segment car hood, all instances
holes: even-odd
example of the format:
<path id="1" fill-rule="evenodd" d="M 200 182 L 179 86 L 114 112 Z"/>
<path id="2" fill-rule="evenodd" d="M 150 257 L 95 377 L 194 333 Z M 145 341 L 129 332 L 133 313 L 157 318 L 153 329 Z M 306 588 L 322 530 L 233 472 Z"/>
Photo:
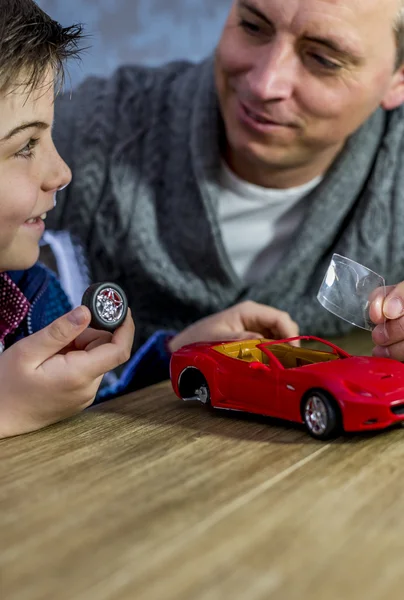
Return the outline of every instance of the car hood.
<path id="1" fill-rule="evenodd" d="M 404 364 L 395 360 L 386 358 L 366 357 L 352 357 L 348 358 L 309 366 L 318 368 L 317 372 L 330 377 L 336 376 L 343 381 L 360 386 L 376 393 L 387 394 L 395 393 L 404 389 Z"/>

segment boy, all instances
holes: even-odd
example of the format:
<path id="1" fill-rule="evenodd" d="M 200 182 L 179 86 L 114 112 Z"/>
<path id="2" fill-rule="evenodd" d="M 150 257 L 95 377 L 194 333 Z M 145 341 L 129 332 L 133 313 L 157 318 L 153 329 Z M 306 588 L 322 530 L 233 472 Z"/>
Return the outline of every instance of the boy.
<path id="1" fill-rule="evenodd" d="M 77 54 L 82 29 L 78 26 L 63 28 L 52 20 L 31 0 L 0 0 L 0 383 L 0 438 L 7 437 L 33 431 L 79 412 L 93 403 L 104 374 L 116 368 L 129 358 L 134 336 L 134 325 L 130 313 L 123 325 L 113 334 L 89 329 L 90 313 L 83 305 L 72 311 L 68 299 L 53 273 L 37 262 L 46 213 L 53 209 L 56 191 L 70 183 L 71 173 L 55 149 L 51 135 L 54 110 L 55 85 L 62 82 L 64 59 Z"/>

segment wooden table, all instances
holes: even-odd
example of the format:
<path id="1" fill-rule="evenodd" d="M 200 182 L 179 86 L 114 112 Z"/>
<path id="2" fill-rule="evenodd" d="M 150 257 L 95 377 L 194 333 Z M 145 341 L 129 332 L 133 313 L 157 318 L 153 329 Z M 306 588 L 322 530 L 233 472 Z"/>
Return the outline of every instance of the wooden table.
<path id="1" fill-rule="evenodd" d="M 2 600 L 331 600 L 401 600 L 404 596 L 404 433 L 401 428 L 375 435 L 346 436 L 328 444 L 314 441 L 301 428 L 253 417 L 229 416 L 210 412 L 198 404 L 184 404 L 174 396 L 168 382 L 90 410 L 78 417 L 38 433 L 0 442 L 0 567 Z M 369 333 L 353 339 L 355 348 L 370 347 Z"/>

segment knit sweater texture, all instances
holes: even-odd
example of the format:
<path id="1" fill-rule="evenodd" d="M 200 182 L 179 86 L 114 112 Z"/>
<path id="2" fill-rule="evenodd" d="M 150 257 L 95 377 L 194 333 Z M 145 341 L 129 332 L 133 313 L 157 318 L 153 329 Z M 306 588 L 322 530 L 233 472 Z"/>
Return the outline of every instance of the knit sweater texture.
<path id="1" fill-rule="evenodd" d="M 57 99 L 54 135 L 56 146 L 73 171 L 73 183 L 59 195 L 57 208 L 49 215 L 50 226 L 57 229 L 66 228 L 81 239 L 88 255 L 93 280 L 114 280 L 127 291 L 137 326 L 136 348 L 157 330 L 168 329 L 179 330 L 201 318 L 243 300 L 250 299 L 288 311 L 299 324 L 303 334 L 330 336 L 345 333 L 352 327 L 322 308 L 315 297 L 334 251 L 364 264 L 384 276 L 389 284 L 404 280 L 404 109 L 400 108 L 389 112 L 378 109 L 349 140 L 319 186 L 305 198 L 306 208 L 303 224 L 277 266 L 261 281 L 247 287 L 235 272 L 223 246 L 218 219 L 220 155 L 224 132 L 214 83 L 213 58 L 198 63 L 174 62 L 159 68 L 122 67 L 110 78 L 88 78 L 78 89 Z"/>

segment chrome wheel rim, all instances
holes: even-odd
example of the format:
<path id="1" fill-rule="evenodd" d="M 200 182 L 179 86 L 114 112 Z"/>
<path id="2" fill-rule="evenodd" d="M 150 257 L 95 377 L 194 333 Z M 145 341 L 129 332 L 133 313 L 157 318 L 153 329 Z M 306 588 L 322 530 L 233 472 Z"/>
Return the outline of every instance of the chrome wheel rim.
<path id="1" fill-rule="evenodd" d="M 328 415 L 326 407 L 322 399 L 318 396 L 311 396 L 306 404 L 305 411 L 305 420 L 307 425 L 312 432 L 317 435 L 321 435 L 325 433 L 328 423 Z"/>
<path id="2" fill-rule="evenodd" d="M 209 397 L 209 393 L 208 388 L 206 384 L 202 384 L 200 387 L 195 390 L 195 394 L 197 398 L 202 404 L 206 404 L 208 401 Z"/>
<path id="3" fill-rule="evenodd" d="M 104 289 L 97 295 L 96 302 L 96 309 L 101 319 L 109 323 L 114 323 L 119 321 L 124 311 L 124 301 L 121 295 L 114 289 L 109 287 Z"/>

